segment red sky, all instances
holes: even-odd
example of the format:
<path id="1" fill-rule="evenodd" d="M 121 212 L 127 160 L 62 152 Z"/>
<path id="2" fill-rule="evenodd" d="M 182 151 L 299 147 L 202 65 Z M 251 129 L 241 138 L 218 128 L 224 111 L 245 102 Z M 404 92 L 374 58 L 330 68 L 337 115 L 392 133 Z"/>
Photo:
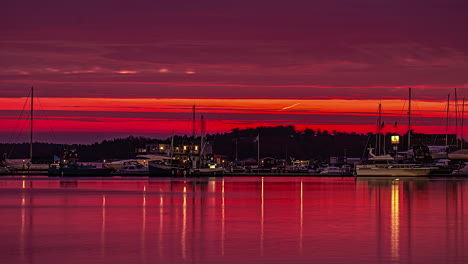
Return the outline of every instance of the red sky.
<path id="1" fill-rule="evenodd" d="M 453 99 L 456 86 L 460 99 L 468 93 L 468 37 L 466 33 L 467 2 L 454 0 L 401 1 L 342 0 L 277 2 L 265 1 L 125 1 L 35 1 L 5 2 L 0 12 L 0 142 L 6 142 L 16 126 L 23 127 L 17 120 L 30 87 L 34 86 L 39 99 L 37 128 L 39 141 L 91 142 L 117 136 L 140 135 L 163 137 L 172 133 L 190 133 L 191 106 L 195 104 L 208 121 L 208 132 L 224 132 L 236 127 L 253 127 L 261 125 L 294 125 L 300 129 L 307 127 L 342 131 L 375 132 L 375 117 L 379 101 L 383 106 L 386 124 L 399 123 L 397 131 L 404 134 L 407 87 L 413 87 L 415 100 L 415 131 L 445 133 L 444 111 L 447 94 Z"/>

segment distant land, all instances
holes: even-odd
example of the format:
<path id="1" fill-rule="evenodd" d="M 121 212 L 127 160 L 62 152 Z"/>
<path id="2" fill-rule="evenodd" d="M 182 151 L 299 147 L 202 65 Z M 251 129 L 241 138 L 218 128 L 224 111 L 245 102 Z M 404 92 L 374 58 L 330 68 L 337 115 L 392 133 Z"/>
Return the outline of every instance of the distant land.
<path id="1" fill-rule="evenodd" d="M 215 154 L 227 156 L 229 160 L 234 160 L 237 152 L 238 159 L 257 158 L 257 144 L 254 139 L 259 135 L 260 143 L 260 156 L 282 159 L 289 159 L 326 160 L 331 156 L 363 157 L 367 152 L 366 147 L 374 146 L 376 134 L 372 133 L 363 134 L 321 130 L 296 130 L 294 126 L 278 126 L 274 127 L 261 127 L 245 129 L 234 129 L 227 133 L 208 134 L 206 138 L 213 148 Z M 170 143 L 172 138 L 160 139 L 130 136 L 109 140 L 105 140 L 91 144 L 77 144 L 33 143 L 33 159 L 47 161 L 52 160 L 54 155 L 60 156 L 65 148 L 76 148 L 81 161 L 93 161 L 115 159 L 123 159 L 135 157 L 137 148 L 144 148 L 146 144 L 161 143 Z M 29 156 L 29 143 L 15 143 L 11 144 L 1 143 L 0 150 L 3 156 L 10 158 L 24 158 Z M 426 134 L 414 133 L 412 137 L 412 144 L 445 145 L 445 135 L 435 134 Z M 200 142 L 200 137 L 195 138 L 185 135 L 174 135 L 174 145 L 188 144 Z M 406 150 L 406 135 L 401 135 L 401 139 L 398 149 Z M 385 135 L 386 149 L 391 152 L 390 133 Z M 449 145 L 456 145 L 455 135 L 449 135 Z"/>

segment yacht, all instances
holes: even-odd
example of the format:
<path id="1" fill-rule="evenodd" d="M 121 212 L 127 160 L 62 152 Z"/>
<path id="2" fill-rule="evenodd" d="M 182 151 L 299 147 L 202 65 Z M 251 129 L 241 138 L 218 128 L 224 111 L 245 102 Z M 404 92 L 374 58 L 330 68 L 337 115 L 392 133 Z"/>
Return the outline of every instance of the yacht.
<path id="1" fill-rule="evenodd" d="M 393 157 L 389 155 L 376 155 L 372 152 L 372 148 L 369 148 L 369 153 L 368 164 L 362 165 L 356 165 L 355 172 L 356 176 L 411 176 L 428 176 L 434 171 L 438 170 L 440 168 L 433 166 L 426 166 L 422 164 L 404 164 L 396 163 Z"/>

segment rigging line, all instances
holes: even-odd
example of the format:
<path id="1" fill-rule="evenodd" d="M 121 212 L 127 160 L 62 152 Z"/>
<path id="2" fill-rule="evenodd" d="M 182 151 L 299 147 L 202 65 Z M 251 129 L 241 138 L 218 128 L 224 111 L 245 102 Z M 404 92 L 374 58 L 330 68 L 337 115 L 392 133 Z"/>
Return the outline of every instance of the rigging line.
<path id="1" fill-rule="evenodd" d="M 24 119 L 23 125 L 15 140 L 15 142 L 19 142 L 18 141 L 21 135 L 23 130 L 24 130 L 24 128 L 28 122 L 28 120 L 30 116 L 28 114 L 27 118 Z M 11 150 L 10 151 L 7 157 L 10 157 L 14 150 L 14 148 L 16 144 L 12 144 Z"/>
<path id="2" fill-rule="evenodd" d="M 370 139 L 370 135 L 368 135 L 367 140 L 365 147 L 363 151 L 363 153 L 361 157 L 363 160 L 364 158 L 366 153 L 367 147 L 369 144 Z"/>
<path id="3" fill-rule="evenodd" d="M 9 147 L 11 147 L 10 151 L 8 151 L 8 145 L 5 146 L 4 151 L 7 152 L 12 152 L 14 148 L 13 141 L 14 136 L 15 138 L 15 133 L 18 128 L 18 126 L 25 111 L 26 105 L 28 104 L 31 93 L 31 91 L 29 91 L 27 98 L 25 102 L 18 118 L 15 125 L 14 129 L 13 129 L 7 142 L 9 142 L 6 144 L 13 144 Z M 23 123 L 23 127 L 24 129 L 24 125 Z"/>
<path id="4" fill-rule="evenodd" d="M 25 112 L 26 105 L 28 104 L 31 93 L 31 91 L 29 91 L 27 98 L 25 102 L 18 118 L 17 121 L 8 141 L 8 143 L 11 143 L 11 141 L 15 135 L 15 132 L 18 127 L 18 125 L 24 112 Z"/>
<path id="5" fill-rule="evenodd" d="M 408 99 L 405 99 L 402 107 L 399 114 L 398 115 L 397 121 L 396 119 L 397 124 L 401 123 L 401 119 L 402 121 L 403 117 L 406 117 L 407 115 L 406 103 L 407 103 Z"/>
<path id="6" fill-rule="evenodd" d="M 437 141 L 443 137 L 443 134 L 436 134 L 436 136 L 434 138 L 433 145 L 436 145 Z M 446 113 L 447 111 L 447 105 L 446 103 L 442 104 L 444 105 L 444 107 L 441 113 Z M 441 123 L 441 121 L 436 121 L 437 123 Z M 437 117 L 439 116 L 437 115 L 436 115 Z M 439 112 L 438 110 L 437 113 Z M 443 115 L 442 116 L 443 118 Z"/>

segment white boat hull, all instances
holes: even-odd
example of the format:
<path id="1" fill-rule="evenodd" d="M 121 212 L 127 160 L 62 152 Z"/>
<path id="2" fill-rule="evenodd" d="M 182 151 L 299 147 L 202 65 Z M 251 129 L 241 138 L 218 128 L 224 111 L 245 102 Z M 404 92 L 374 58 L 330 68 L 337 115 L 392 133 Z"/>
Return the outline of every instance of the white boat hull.
<path id="1" fill-rule="evenodd" d="M 408 167 L 390 166 L 392 165 L 387 166 L 365 165 L 356 165 L 356 176 L 390 176 L 405 177 L 424 176 L 428 176 L 437 168 L 429 167 Z"/>

